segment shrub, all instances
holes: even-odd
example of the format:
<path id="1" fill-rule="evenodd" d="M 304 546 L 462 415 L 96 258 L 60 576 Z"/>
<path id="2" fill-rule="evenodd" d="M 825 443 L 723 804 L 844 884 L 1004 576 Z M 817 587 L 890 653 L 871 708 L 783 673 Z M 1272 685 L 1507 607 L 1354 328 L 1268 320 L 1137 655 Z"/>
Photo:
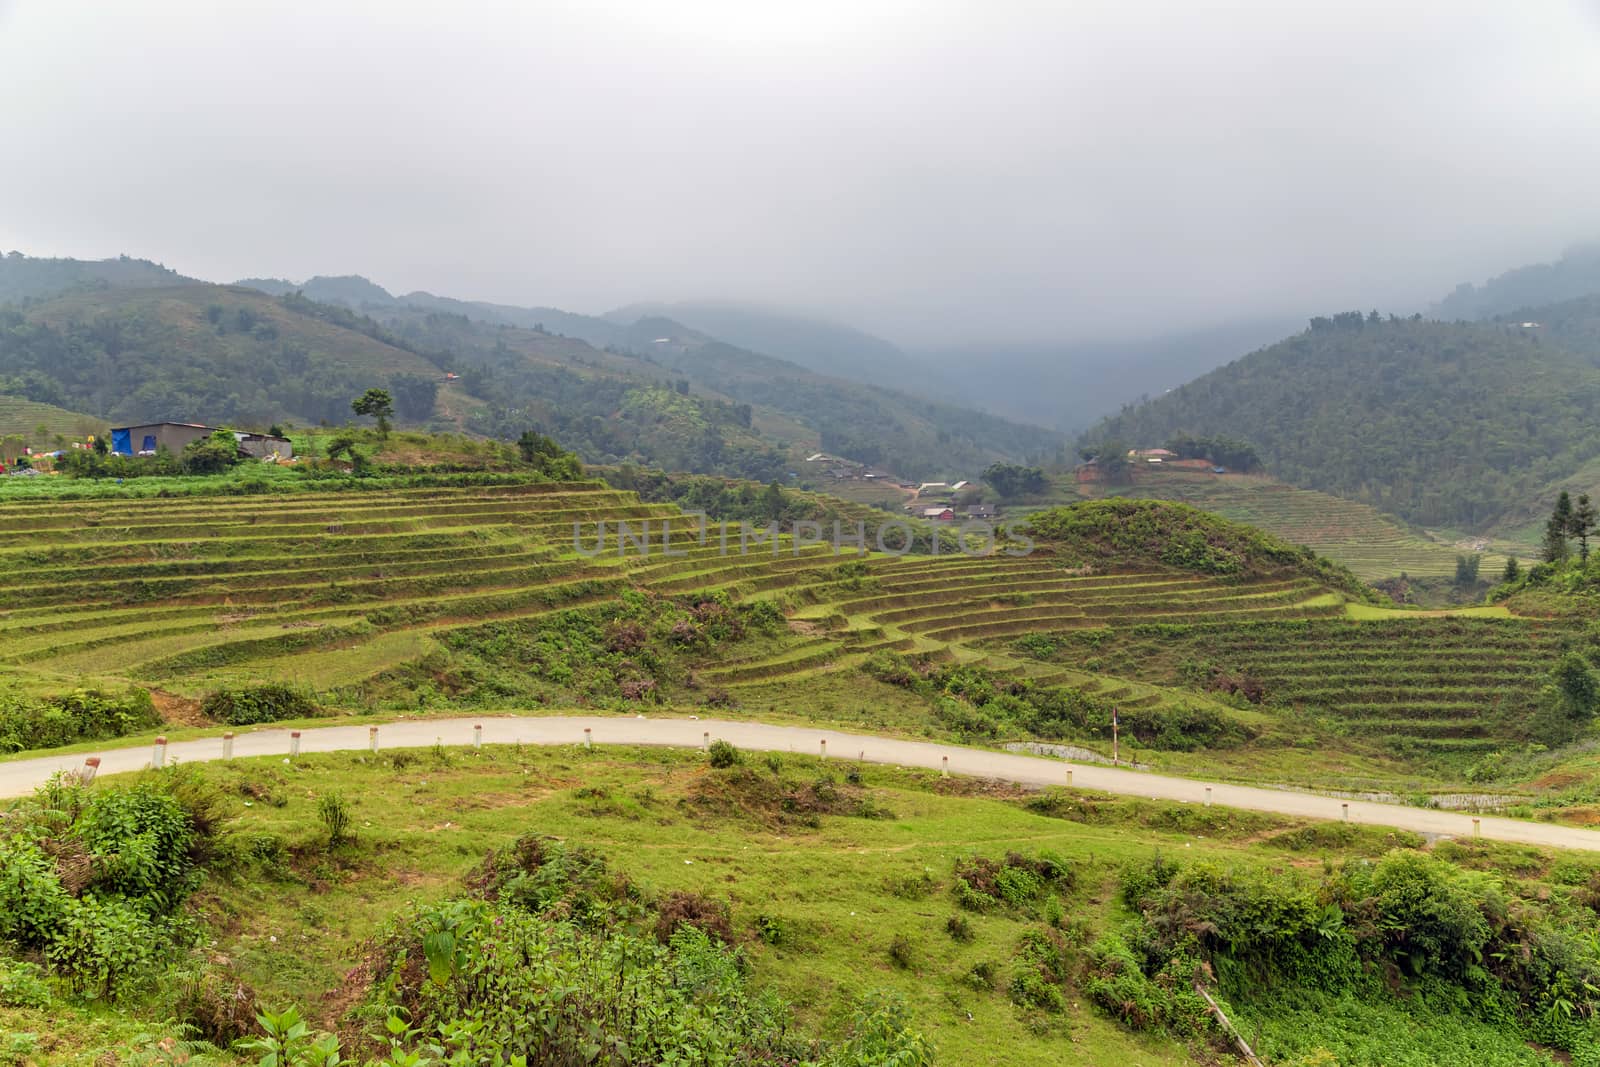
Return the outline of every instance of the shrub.
<path id="1" fill-rule="evenodd" d="M 208 969 L 199 972 L 182 975 L 172 999 L 173 1012 L 176 1018 L 191 1028 L 196 1036 L 217 1046 L 226 1046 L 253 1033 L 259 1008 L 256 992 L 229 970 Z"/>
<path id="2" fill-rule="evenodd" d="M 738 749 L 729 742 L 719 739 L 712 742 L 709 747 L 709 759 L 712 768 L 725 769 L 733 767 L 742 762 L 742 756 Z"/>
<path id="3" fill-rule="evenodd" d="M 118 737 L 160 726 L 162 720 L 148 692 L 142 689 L 131 689 L 121 694 L 111 694 L 98 690 L 78 690 L 68 694 L 43 698 L 29 697 L 14 689 L 0 689 L 0 751 L 20 751 L 63 746 L 81 741 Z"/>
<path id="4" fill-rule="evenodd" d="M 1036 1008 L 1054 1013 L 1062 1011 L 1065 1005 L 1062 990 L 1069 976 L 1070 960 L 1065 942 L 1057 932 L 1030 930 L 1019 941 L 1015 955 L 1016 964 L 1010 988 L 1011 999 L 1020 1006 Z"/>
<path id="5" fill-rule="evenodd" d="M 727 904 L 701 894 L 683 891 L 674 891 L 658 907 L 658 916 L 654 931 L 658 941 L 667 944 L 682 927 L 693 927 L 720 943 L 733 944 L 734 937 Z"/>
<path id="6" fill-rule="evenodd" d="M 197 844 L 196 832 L 181 804 L 163 787 L 172 781 L 168 777 L 157 782 L 146 780 L 129 787 L 94 792 L 75 823 L 72 835 L 94 856 L 92 889 L 96 892 L 138 901 L 144 913 L 154 916 L 170 912 L 188 891 L 193 870 L 193 850 Z"/>
<path id="7" fill-rule="evenodd" d="M 223 689 L 208 694 L 203 701 L 201 708 L 203 714 L 215 721 L 232 725 L 248 725 L 317 716 L 322 711 L 309 695 L 295 688 L 279 684 L 267 684 L 239 689 Z"/>
<path id="8" fill-rule="evenodd" d="M 70 899 L 56 875 L 54 864 L 36 842 L 15 836 L 0 842 L 0 939 L 28 946 L 44 945 L 61 925 Z"/>
<path id="9" fill-rule="evenodd" d="M 351 816 L 348 804 L 342 794 L 336 792 L 325 795 L 319 800 L 318 809 L 319 818 L 327 832 L 329 848 L 336 847 L 348 838 L 351 821 Z"/>
<path id="10" fill-rule="evenodd" d="M 44 1009 L 50 1006 L 52 997 L 41 968 L 32 963 L 13 959 L 0 955 L 0 1006 L 16 1008 Z"/>
<path id="11" fill-rule="evenodd" d="M 774 947 L 785 944 L 791 939 L 786 924 L 779 918 L 764 914 L 757 916 L 756 922 L 758 938 L 763 942 Z"/>
<path id="12" fill-rule="evenodd" d="M 142 913 L 124 900 L 86 898 L 72 899 L 64 911 L 61 925 L 46 950 L 46 957 L 54 968 L 66 977 L 75 992 L 88 992 L 96 989 L 108 999 L 115 995 L 118 983 L 151 961 L 157 942 L 156 931 Z"/>
<path id="13" fill-rule="evenodd" d="M 855 1014 L 847 1038 L 824 1059 L 822 1067 L 934 1067 L 934 1049 L 930 1041 L 911 1028 L 909 1012 L 901 1000 L 891 995 L 873 994 L 865 998 Z"/>
<path id="14" fill-rule="evenodd" d="M 951 915 L 946 921 L 946 930 L 952 939 L 961 943 L 968 943 L 972 941 L 974 936 L 970 923 L 966 917 L 959 915 Z"/>
<path id="15" fill-rule="evenodd" d="M 915 959 L 915 948 L 910 939 L 903 934 L 896 934 L 890 941 L 888 952 L 889 958 L 894 965 L 902 969 L 909 970 L 914 969 Z"/>

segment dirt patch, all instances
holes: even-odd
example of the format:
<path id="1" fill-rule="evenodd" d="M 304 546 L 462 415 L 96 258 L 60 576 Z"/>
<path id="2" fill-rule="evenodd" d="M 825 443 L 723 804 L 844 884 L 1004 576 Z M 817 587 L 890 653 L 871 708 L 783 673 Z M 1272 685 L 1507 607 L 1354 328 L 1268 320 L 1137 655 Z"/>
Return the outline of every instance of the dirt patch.
<path id="1" fill-rule="evenodd" d="M 164 721 L 171 724 L 186 726 L 205 726 L 214 725 L 201 713 L 199 701 L 183 697 L 158 689 L 150 689 L 150 695 L 153 703 Z"/>
<path id="2" fill-rule="evenodd" d="M 954 777 L 936 779 L 932 787 L 934 792 L 940 795 L 1014 800 L 1031 796 L 1039 791 L 1026 788 L 1017 783 L 995 778 L 978 778 Z"/>
<path id="3" fill-rule="evenodd" d="M 1532 781 L 1532 786 L 1539 789 L 1564 789 L 1587 780 L 1585 776 L 1570 772 L 1553 772 Z"/>
<path id="4" fill-rule="evenodd" d="M 796 619 L 792 619 L 787 622 L 788 629 L 794 634 L 808 636 L 817 636 L 827 632 L 826 628 L 815 621 Z"/>

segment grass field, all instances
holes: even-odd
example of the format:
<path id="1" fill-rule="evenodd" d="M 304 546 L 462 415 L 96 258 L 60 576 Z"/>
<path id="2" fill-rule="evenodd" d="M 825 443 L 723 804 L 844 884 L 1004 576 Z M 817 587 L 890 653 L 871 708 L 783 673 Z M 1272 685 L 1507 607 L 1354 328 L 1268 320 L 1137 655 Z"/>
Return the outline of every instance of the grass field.
<path id="1" fill-rule="evenodd" d="M 81 439 L 86 435 L 104 431 L 107 424 L 102 420 L 50 405 L 27 400 L 16 396 L 0 394 L 0 437 L 21 436 L 28 444 L 41 448 L 53 448 L 52 441 L 58 435 L 68 439 Z"/>
<path id="2" fill-rule="evenodd" d="M 1204 1039 L 1130 1030 L 1092 1002 L 1076 964 L 1059 1009 L 1033 1007 L 1014 992 L 1027 939 L 1057 924 L 1075 960 L 1086 960 L 1086 942 L 1128 923 L 1133 915 L 1119 897 L 1121 872 L 1164 855 L 1179 866 L 1220 864 L 1242 882 L 1300 870 L 1308 879 L 1332 857 L 1357 864 L 1422 842 L 1410 835 L 1350 826 L 1320 829 L 1286 818 L 1101 796 L 1079 790 L 1032 797 L 1003 784 L 876 767 L 827 766 L 806 755 L 757 760 L 724 772 L 708 769 L 701 753 L 602 747 L 587 749 L 441 748 L 428 752 L 241 761 L 198 768 L 220 792 L 238 858 L 203 884 L 192 906 L 208 938 L 194 960 L 275 1010 L 294 1003 L 319 1027 L 341 1030 L 352 1045 L 372 1019 L 351 1011 L 376 994 L 359 964 L 397 919 L 461 894 L 481 857 L 531 830 L 594 849 L 651 900 L 684 891 L 728 902 L 731 925 L 753 983 L 790 1004 L 795 1029 L 833 1038 L 863 993 L 886 991 L 901 997 L 942 1063 L 1164 1067 L 1228 1059 Z M 1412 1056 L 1442 1053 L 1467 1036 L 1499 1065 L 1550 1062 L 1490 1027 L 1381 1001 L 1340 1003 L 1353 1018 L 1310 1025 L 1257 1008 L 1236 988 L 1233 1009 L 1271 1063 L 1336 1063 L 1306 1050 L 1341 1040 L 1380 1056 L 1404 1043 Z M 177 1033 L 158 1002 L 143 1023 L 62 1000 L 44 1010 L 0 1006 L 0 1028 L 46 1063 L 87 1064 L 154 1049 Z M 1074 875 L 1049 901 L 975 911 L 960 906 L 954 871 L 963 860 L 1051 854 Z M 1449 858 L 1468 867 L 1517 871 L 1525 893 L 1564 893 L 1594 872 L 1594 860 L 1511 846 L 1447 846 Z M 317 813 L 321 797 L 345 796 L 353 823 L 350 842 L 329 848 Z M 786 801 L 830 780 L 833 809 L 797 810 Z M 195 1064 L 243 1062 L 215 1050 L 193 1054 Z"/>

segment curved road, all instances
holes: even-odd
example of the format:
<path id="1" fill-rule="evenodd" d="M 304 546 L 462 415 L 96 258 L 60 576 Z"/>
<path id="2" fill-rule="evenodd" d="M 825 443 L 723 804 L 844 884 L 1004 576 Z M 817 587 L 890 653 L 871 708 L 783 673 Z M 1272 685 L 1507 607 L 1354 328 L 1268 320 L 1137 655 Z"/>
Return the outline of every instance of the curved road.
<path id="1" fill-rule="evenodd" d="M 379 748 L 424 747 L 439 741 L 454 747 L 472 744 L 475 725 L 482 724 L 484 744 L 583 744 L 587 728 L 594 743 L 699 748 L 708 734 L 747 750 L 818 754 L 824 747 L 829 758 L 863 759 L 869 762 L 940 769 L 947 758 L 950 773 L 1003 779 L 1037 787 L 1066 785 L 1069 772 L 1074 786 L 1117 794 L 1196 803 L 1212 802 L 1220 805 L 1314 819 L 1337 820 L 1347 816 L 1343 800 L 1317 795 L 1187 779 L 1097 765 L 924 742 L 859 735 L 825 729 L 718 720 L 555 716 L 422 719 L 379 724 Z M 1361 801 L 1349 801 L 1349 820 L 1430 834 L 1469 838 L 1474 834 L 1473 815 Z M 1551 847 L 1600 851 L 1600 832 L 1483 815 L 1478 830 L 1484 838 Z M 0 797 L 26 795 L 56 772 L 83 768 L 85 754 L 0 762 Z M 301 753 L 367 749 L 370 740 L 367 725 L 302 729 Z M 287 756 L 291 748 L 290 730 L 273 728 L 240 733 L 233 744 L 235 757 Z M 154 749 L 147 745 L 101 751 L 99 774 L 137 771 L 150 765 Z M 168 744 L 166 760 L 186 762 L 216 760 L 224 756 L 220 737 Z"/>

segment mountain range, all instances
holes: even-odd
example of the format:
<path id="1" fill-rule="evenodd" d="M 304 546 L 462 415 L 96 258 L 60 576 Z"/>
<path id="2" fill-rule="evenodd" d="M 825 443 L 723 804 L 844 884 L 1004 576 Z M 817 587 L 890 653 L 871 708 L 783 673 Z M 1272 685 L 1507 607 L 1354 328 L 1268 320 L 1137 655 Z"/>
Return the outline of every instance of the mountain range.
<path id="1" fill-rule="evenodd" d="M 628 462 L 769 480 L 797 472 L 806 455 L 822 450 L 886 468 L 903 477 L 970 476 L 991 463 L 1056 455 L 1063 440 L 1049 431 L 894 389 L 822 375 L 801 365 L 739 347 L 670 319 L 648 316 L 630 322 L 539 307 L 519 308 L 414 293 L 397 297 L 360 276 L 318 277 L 301 283 L 259 278 L 223 286 L 186 278 L 148 261 L 123 259 L 94 263 L 12 255 L 0 261 L 0 392 L 117 421 L 168 419 L 252 424 L 345 421 L 350 398 L 373 384 L 392 388 L 402 421 L 506 437 L 532 427 L 556 435 L 590 462 Z"/>

